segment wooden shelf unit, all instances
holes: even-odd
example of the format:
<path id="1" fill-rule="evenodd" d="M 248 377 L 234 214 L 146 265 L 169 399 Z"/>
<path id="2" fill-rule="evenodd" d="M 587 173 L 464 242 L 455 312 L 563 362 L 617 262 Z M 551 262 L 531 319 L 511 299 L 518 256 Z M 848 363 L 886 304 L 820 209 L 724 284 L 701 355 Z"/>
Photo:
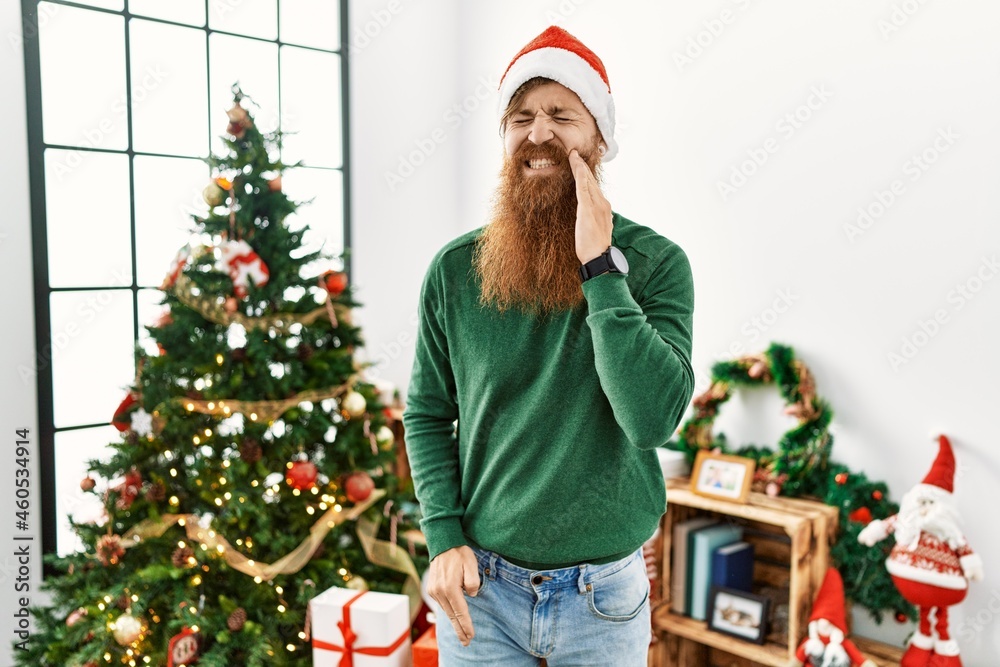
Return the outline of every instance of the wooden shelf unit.
<path id="1" fill-rule="evenodd" d="M 794 654 L 798 644 L 805 635 L 813 599 L 823 581 L 829 562 L 829 545 L 836 534 L 838 523 L 838 509 L 818 502 L 769 496 L 752 492 L 746 505 L 697 495 L 691 492 L 689 478 L 667 479 L 668 507 L 661 524 L 660 567 L 660 601 L 653 613 L 653 628 L 663 639 L 657 645 L 661 667 L 689 667 L 708 664 L 708 649 L 712 648 L 749 660 L 749 664 L 783 667 Z M 755 581 L 789 590 L 787 638 L 779 642 L 773 631 L 764 645 L 758 645 L 729 637 L 708 629 L 707 623 L 670 612 L 671 543 L 674 524 L 707 513 L 749 528 L 745 539 L 755 545 L 755 558 L 762 558 L 755 566 Z"/>

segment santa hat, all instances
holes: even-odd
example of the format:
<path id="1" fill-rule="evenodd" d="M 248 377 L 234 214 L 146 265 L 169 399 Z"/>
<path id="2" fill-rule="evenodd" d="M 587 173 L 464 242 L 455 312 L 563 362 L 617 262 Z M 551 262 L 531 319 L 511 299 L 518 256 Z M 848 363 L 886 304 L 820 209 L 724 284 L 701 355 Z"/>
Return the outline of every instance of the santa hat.
<path id="1" fill-rule="evenodd" d="M 822 619 L 826 620 L 846 635 L 847 629 L 845 607 L 844 584 L 838 570 L 830 566 L 814 603 L 809 625 Z"/>
<path id="2" fill-rule="evenodd" d="M 956 465 L 954 454 L 949 439 L 944 435 L 940 435 L 938 439 L 939 445 L 939 452 L 929 472 L 923 480 L 922 484 L 936 486 L 950 493 L 954 492 L 954 480 Z"/>
<path id="3" fill-rule="evenodd" d="M 515 92 L 527 81 L 538 76 L 552 79 L 576 93 L 595 120 L 608 149 L 601 159 L 608 162 L 618 153 L 618 146 L 614 139 L 615 115 L 614 105 L 607 74 L 604 65 L 598 56 L 575 37 L 560 27 L 550 26 L 521 50 L 511 62 L 500 81 L 499 94 L 499 114 L 502 116 Z"/>

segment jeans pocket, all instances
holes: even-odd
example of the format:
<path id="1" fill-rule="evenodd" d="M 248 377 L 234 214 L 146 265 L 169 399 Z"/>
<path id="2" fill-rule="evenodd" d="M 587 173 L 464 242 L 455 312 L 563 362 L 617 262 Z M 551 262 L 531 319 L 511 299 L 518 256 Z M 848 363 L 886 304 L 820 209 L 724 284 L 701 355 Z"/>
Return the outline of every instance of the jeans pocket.
<path id="1" fill-rule="evenodd" d="M 489 561 L 485 556 L 481 555 L 482 551 L 477 553 L 477 572 L 480 582 L 479 588 L 477 593 L 477 597 L 483 593 L 487 588 L 489 584 Z M 472 599 L 472 596 L 466 596 Z"/>
<path id="2" fill-rule="evenodd" d="M 650 591 L 648 578 L 643 558 L 633 555 L 627 565 L 608 575 L 591 580 L 587 593 L 589 608 L 594 615 L 603 620 L 618 622 L 628 621 L 636 617 L 647 604 Z"/>

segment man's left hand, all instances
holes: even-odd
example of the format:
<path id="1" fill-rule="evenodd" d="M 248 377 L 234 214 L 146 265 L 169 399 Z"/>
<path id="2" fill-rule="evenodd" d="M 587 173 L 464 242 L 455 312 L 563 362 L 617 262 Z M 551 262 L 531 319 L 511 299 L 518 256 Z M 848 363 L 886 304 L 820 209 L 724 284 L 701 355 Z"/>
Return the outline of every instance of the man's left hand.
<path id="1" fill-rule="evenodd" d="M 575 181 L 578 204 L 576 223 L 576 253 L 582 265 L 604 253 L 612 243 L 612 210 L 610 204 L 601 191 L 593 172 L 574 148 L 569 154 L 570 164 Z"/>

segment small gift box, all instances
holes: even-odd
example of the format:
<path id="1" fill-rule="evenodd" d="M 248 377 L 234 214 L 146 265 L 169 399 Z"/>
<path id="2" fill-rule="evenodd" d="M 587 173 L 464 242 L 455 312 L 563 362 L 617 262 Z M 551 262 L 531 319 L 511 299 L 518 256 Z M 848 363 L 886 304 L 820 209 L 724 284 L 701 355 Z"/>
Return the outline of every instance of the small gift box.
<path id="1" fill-rule="evenodd" d="M 310 600 L 313 660 L 314 667 L 412 667 L 412 655 L 410 637 L 409 598 L 403 595 L 332 587 Z"/>
<path id="2" fill-rule="evenodd" d="M 438 650 L 436 636 L 436 625 L 431 625 L 413 644 L 413 667 L 438 667 Z"/>

